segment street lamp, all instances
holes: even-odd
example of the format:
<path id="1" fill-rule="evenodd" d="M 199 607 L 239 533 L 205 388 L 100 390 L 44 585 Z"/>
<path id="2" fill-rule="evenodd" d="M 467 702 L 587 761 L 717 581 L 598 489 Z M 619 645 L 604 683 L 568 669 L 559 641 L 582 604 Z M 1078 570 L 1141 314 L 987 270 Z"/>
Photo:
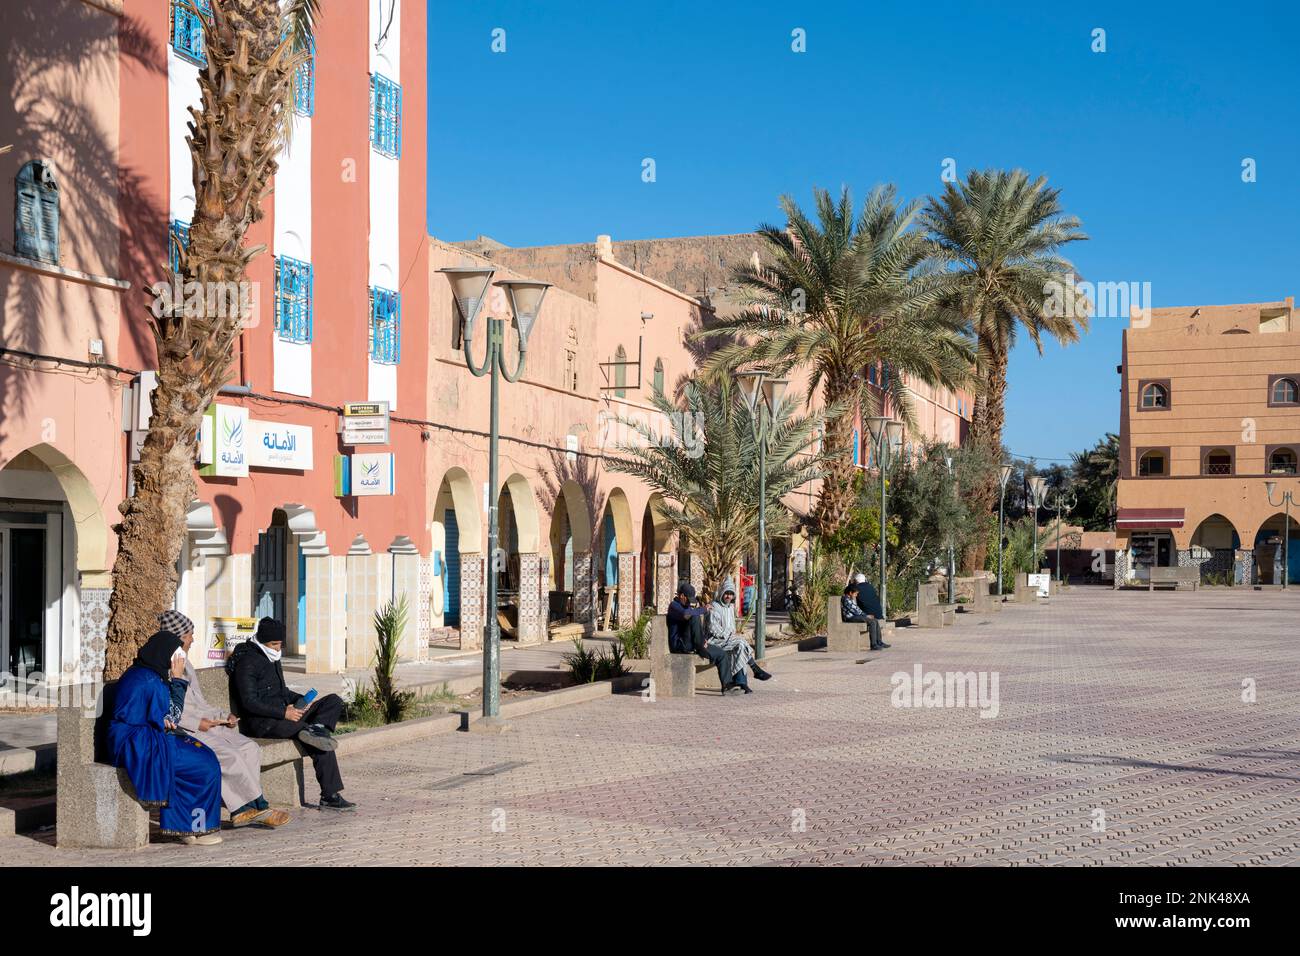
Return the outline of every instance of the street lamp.
<path id="1" fill-rule="evenodd" d="M 1288 589 L 1289 567 L 1289 512 L 1290 506 L 1295 503 L 1291 489 L 1283 491 L 1281 502 L 1274 502 L 1273 497 L 1278 483 L 1274 480 L 1266 480 L 1265 484 L 1269 503 L 1273 507 L 1285 506 L 1283 545 L 1283 560 L 1282 589 Z"/>
<path id="2" fill-rule="evenodd" d="M 1067 494 L 1065 489 L 1058 489 L 1044 501 L 1048 510 L 1055 510 L 1057 514 L 1056 537 L 1056 576 L 1058 587 L 1061 582 L 1061 534 L 1062 510 L 1071 512 L 1077 503 L 1077 498 L 1073 492 Z"/>
<path id="3" fill-rule="evenodd" d="M 758 565 L 756 580 L 756 594 L 754 651 L 756 659 L 762 660 L 765 652 L 767 589 L 767 549 L 765 517 L 767 504 L 766 481 L 768 428 L 766 419 L 770 416 L 774 420 L 780 409 L 788 384 L 788 380 L 770 377 L 765 369 L 737 371 L 735 377 L 741 389 L 750 412 L 759 456 Z"/>
<path id="4" fill-rule="evenodd" d="M 947 575 L 948 592 L 947 597 L 947 602 L 950 606 L 956 602 L 955 585 L 955 554 L 952 533 L 950 528 L 949 537 Z M 951 455 L 947 455 L 945 459 L 950 480 L 953 475 L 953 464 L 954 460 Z M 949 487 L 950 491 L 956 486 L 950 481 Z"/>
<path id="5" fill-rule="evenodd" d="M 507 279 L 496 282 L 507 294 L 517 335 L 517 363 L 513 373 L 507 369 L 504 353 L 505 320 L 489 316 L 486 353 L 482 364 L 472 359 L 472 345 L 476 321 L 495 270 L 481 267 L 440 268 L 447 277 L 463 322 L 462 343 L 466 366 L 475 377 L 490 376 L 489 507 L 487 605 L 483 645 L 483 717 L 492 720 L 499 719 L 500 695 L 500 632 L 497 616 L 499 404 L 499 377 L 503 375 L 508 382 L 517 382 L 524 370 L 528 338 L 537 319 L 549 283 L 520 279 Z"/>
<path id="6" fill-rule="evenodd" d="M 1004 517 L 1004 507 L 1006 487 L 1013 470 L 1012 464 L 1003 464 L 1000 468 L 999 528 L 998 547 L 997 582 L 997 593 L 999 597 L 1003 595 L 1003 560 L 1005 548 Z"/>
<path id="7" fill-rule="evenodd" d="M 1039 569 L 1038 544 L 1038 511 L 1042 506 L 1046 489 L 1046 480 L 1040 476 L 1028 477 L 1030 503 L 1033 507 L 1032 517 L 1033 529 L 1033 555 L 1031 573 L 1037 574 Z"/>
<path id="8" fill-rule="evenodd" d="M 868 427 L 873 440 L 876 452 L 876 461 L 880 476 L 880 546 L 879 591 L 882 625 L 887 619 L 886 548 L 886 530 L 887 516 L 886 493 L 886 465 L 890 452 L 896 452 L 901 445 L 903 424 L 884 416 L 876 416 L 868 419 Z"/>

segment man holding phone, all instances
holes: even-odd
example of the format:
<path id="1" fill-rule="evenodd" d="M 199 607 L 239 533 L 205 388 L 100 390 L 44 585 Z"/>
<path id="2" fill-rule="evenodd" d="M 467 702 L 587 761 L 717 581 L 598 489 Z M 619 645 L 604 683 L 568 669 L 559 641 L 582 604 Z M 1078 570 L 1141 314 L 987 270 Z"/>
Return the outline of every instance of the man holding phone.
<path id="1" fill-rule="evenodd" d="M 333 810 L 351 810 L 356 806 L 341 795 L 343 785 L 335 751 L 337 745 L 332 733 L 343 711 L 343 701 L 337 694 L 329 694 L 318 699 L 310 699 L 289 689 L 284 680 L 281 658 L 286 631 L 283 624 L 268 617 L 260 619 L 255 638 L 238 646 L 225 664 L 231 678 L 232 700 L 236 701 L 244 732 L 252 737 L 284 739 L 296 738 L 309 748 L 321 794 L 319 808 Z"/>

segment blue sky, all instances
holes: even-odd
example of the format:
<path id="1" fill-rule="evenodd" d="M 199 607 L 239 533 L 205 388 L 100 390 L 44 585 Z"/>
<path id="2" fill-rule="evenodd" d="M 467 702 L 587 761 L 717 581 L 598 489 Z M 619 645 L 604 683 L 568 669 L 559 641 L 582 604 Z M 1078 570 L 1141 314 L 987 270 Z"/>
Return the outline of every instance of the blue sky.
<path id="1" fill-rule="evenodd" d="M 1278 2 L 1006 3 L 1001 2 L 811 3 L 718 0 L 648 3 L 614 0 L 455 3 L 431 0 L 429 19 L 429 228 L 439 238 L 456 241 L 484 233 L 513 246 L 590 241 L 601 232 L 622 239 L 743 232 L 779 217 L 776 198 L 787 191 L 807 207 L 813 186 L 849 185 L 860 198 L 876 182 L 894 182 L 908 198 L 938 190 L 943 160 L 953 158 L 960 176 L 972 168 L 1017 166 L 1047 175 L 1092 238 L 1069 249 L 1083 279 L 1150 284 L 1154 306 L 1276 300 L 1300 292 L 1300 112 L 1292 40 L 1300 20 L 1294 4 Z M 1065 349 L 1049 344 L 1040 359 L 1026 340 L 1012 354 L 1005 442 L 1017 455 L 1063 459 L 1118 427 L 1120 319 L 1099 317 L 1084 340 Z M 793 29 L 806 30 L 806 53 L 791 52 Z M 655 158 L 656 182 L 641 181 L 644 157 Z M 1244 158 L 1256 160 L 1256 182 L 1241 181 Z M 505 29 L 506 53 L 490 50 L 495 28 Z M 1095 28 L 1105 29 L 1105 53 L 1092 52 Z"/>

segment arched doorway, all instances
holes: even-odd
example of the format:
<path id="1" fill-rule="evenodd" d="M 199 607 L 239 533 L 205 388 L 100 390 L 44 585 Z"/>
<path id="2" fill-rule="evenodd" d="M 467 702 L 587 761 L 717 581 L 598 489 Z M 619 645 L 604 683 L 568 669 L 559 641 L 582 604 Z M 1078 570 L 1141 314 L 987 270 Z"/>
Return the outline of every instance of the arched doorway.
<path id="1" fill-rule="evenodd" d="M 621 488 L 615 488 L 609 493 L 600 526 L 597 555 L 599 595 L 601 600 L 599 626 L 607 629 L 632 624 L 635 582 L 631 578 L 630 564 L 633 554 L 633 528 L 630 507 L 626 495 Z"/>
<path id="2" fill-rule="evenodd" d="M 576 481 L 568 479 L 561 484 L 553 505 L 548 537 L 550 558 L 548 585 L 547 623 L 587 622 L 590 612 L 591 522 L 586 493 Z M 587 600 L 582 600 L 584 588 Z"/>
<path id="3" fill-rule="evenodd" d="M 53 682 L 87 676 L 103 667 L 102 633 L 107 621 L 108 587 L 82 587 L 78 578 L 93 579 L 103 575 L 107 561 L 107 530 L 95 491 L 84 474 L 65 455 L 49 444 L 39 444 L 17 455 L 0 470 L 0 671 L 28 682 Z M 83 598 L 97 616 L 88 646 L 82 646 L 81 607 Z"/>
<path id="4" fill-rule="evenodd" d="M 1260 525 L 1253 544 L 1254 563 L 1257 583 L 1267 585 L 1281 585 L 1283 577 L 1283 565 L 1288 550 L 1284 545 L 1283 535 L 1288 522 L 1286 513 L 1280 512 L 1273 515 Z M 1291 515 L 1289 522 L 1289 567 L 1286 574 L 1287 583 L 1300 585 L 1300 531 L 1296 515 Z"/>
<path id="5" fill-rule="evenodd" d="M 1216 513 L 1205 518 L 1196 528 L 1190 540 L 1190 561 L 1200 568 L 1202 582 L 1214 584 L 1233 584 L 1235 553 L 1240 544 L 1240 538 L 1232 522 L 1221 514 Z"/>
<path id="6" fill-rule="evenodd" d="M 542 603 L 539 556 L 540 538 L 540 523 L 537 501 L 526 479 L 517 473 L 510 476 L 503 485 L 498 498 L 498 539 L 499 559 L 489 555 L 489 573 L 497 574 L 497 607 L 487 611 L 496 614 L 503 638 L 527 641 L 541 638 L 536 631 L 542 619 Z"/>
<path id="7" fill-rule="evenodd" d="M 431 526 L 431 545 L 433 557 L 431 627 L 433 642 L 453 645 L 477 644 L 481 621 L 473 605 L 479 594 L 478 579 L 482 548 L 482 526 L 472 483 L 467 472 L 459 467 L 448 470 L 443 477 L 436 495 Z M 466 635 L 467 628 L 475 632 Z M 472 595 L 467 601 L 463 595 Z"/>
<path id="8" fill-rule="evenodd" d="M 661 559 L 662 554 L 671 554 L 672 529 L 658 508 L 663 498 L 656 493 L 648 500 L 642 517 L 639 580 L 642 607 L 655 607 L 660 614 L 666 610 L 665 596 L 675 583 L 659 579 L 664 575 L 672 576 L 672 563 Z"/>

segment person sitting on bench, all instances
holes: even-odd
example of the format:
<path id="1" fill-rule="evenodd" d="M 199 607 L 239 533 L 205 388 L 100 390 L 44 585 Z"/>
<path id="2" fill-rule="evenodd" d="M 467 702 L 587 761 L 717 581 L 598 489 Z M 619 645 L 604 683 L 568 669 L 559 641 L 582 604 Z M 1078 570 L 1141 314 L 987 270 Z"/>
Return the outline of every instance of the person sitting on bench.
<path id="1" fill-rule="evenodd" d="M 889 647 L 881 638 L 881 634 L 879 622 L 875 617 L 866 613 L 858 604 L 856 600 L 857 589 L 855 583 L 845 586 L 841 599 L 841 618 L 843 623 L 862 623 L 867 625 L 870 633 L 870 650 L 880 650 Z"/>

